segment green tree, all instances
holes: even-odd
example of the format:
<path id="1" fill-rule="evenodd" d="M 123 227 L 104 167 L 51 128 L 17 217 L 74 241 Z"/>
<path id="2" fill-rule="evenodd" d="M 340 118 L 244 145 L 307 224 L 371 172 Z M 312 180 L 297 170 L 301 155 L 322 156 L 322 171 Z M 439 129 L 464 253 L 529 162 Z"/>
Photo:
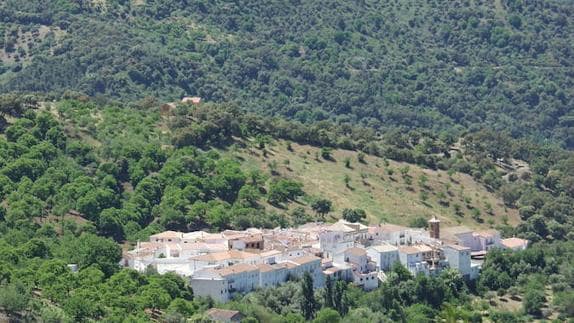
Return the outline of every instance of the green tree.
<path id="1" fill-rule="evenodd" d="M 412 274 L 408 271 L 408 269 L 403 266 L 400 262 L 396 262 L 392 265 L 391 270 L 391 272 L 395 273 L 397 276 L 399 281 L 404 281 L 409 280 L 413 278 Z"/>
<path id="2" fill-rule="evenodd" d="M 407 177 L 409 176 L 410 166 L 406 165 L 407 166 L 403 166 L 399 168 L 399 170 L 401 174 L 402 177 Z"/>
<path id="3" fill-rule="evenodd" d="M 526 287 L 526 291 L 524 295 L 523 302 L 523 307 L 525 312 L 536 317 L 540 317 L 542 313 L 541 311 L 543 306 L 546 301 L 544 285 L 534 280 L 530 281 Z"/>
<path id="4" fill-rule="evenodd" d="M 51 256 L 51 252 L 47 244 L 42 240 L 37 238 L 33 238 L 22 246 L 22 251 L 24 255 L 28 258 L 35 258 L 33 257 L 46 258 Z"/>
<path id="5" fill-rule="evenodd" d="M 345 208 L 342 213 L 343 219 L 350 222 L 361 222 L 365 220 L 367 216 L 365 211 L 361 209 L 353 209 Z"/>
<path id="6" fill-rule="evenodd" d="M 270 171 L 271 175 L 279 175 L 278 170 L 278 164 L 276 160 L 273 160 L 268 163 L 268 167 Z"/>
<path id="7" fill-rule="evenodd" d="M 312 217 L 306 213 L 305 208 L 300 206 L 294 208 L 291 212 L 291 217 L 294 225 L 302 225 L 311 221 L 312 221 Z"/>
<path id="8" fill-rule="evenodd" d="M 330 276 L 327 276 L 325 282 L 325 287 L 323 297 L 324 295 L 324 300 L 323 305 L 326 307 L 332 308 L 334 307 L 333 298 L 334 295 L 333 282 Z"/>
<path id="9" fill-rule="evenodd" d="M 66 312 L 74 321 L 79 322 L 87 321 L 91 319 L 98 319 L 104 314 L 103 309 L 100 303 L 96 301 L 97 297 L 96 295 L 97 291 L 92 289 L 78 289 L 70 298 L 65 301 L 64 308 Z"/>
<path id="10" fill-rule="evenodd" d="M 327 199 L 321 198 L 314 200 L 311 204 L 311 208 L 319 215 L 323 218 L 324 218 L 326 214 L 330 212 L 332 209 L 332 202 Z"/>
<path id="11" fill-rule="evenodd" d="M 109 208 L 102 211 L 99 217 L 97 225 L 98 230 L 100 234 L 110 237 L 117 241 L 122 241 L 125 237 L 124 233 L 123 224 L 129 217 L 124 210 L 120 209 L 113 208 Z"/>
<path id="12" fill-rule="evenodd" d="M 20 282 L 16 281 L 7 285 L 0 285 L 0 307 L 4 309 L 8 313 L 11 315 L 14 315 L 26 309 L 27 309 L 30 298 L 29 292 L 25 286 L 25 285 Z"/>
<path id="13" fill-rule="evenodd" d="M 423 304 L 414 304 L 404 309 L 407 321 L 408 322 L 429 322 L 427 323 L 433 322 L 437 312 L 427 305 Z"/>
<path id="14" fill-rule="evenodd" d="M 414 218 L 409 222 L 409 226 L 415 228 L 423 228 L 427 227 L 428 223 L 427 224 L 427 219 L 421 216 L 419 216 Z"/>
<path id="15" fill-rule="evenodd" d="M 351 163 L 351 159 L 348 157 L 347 156 L 344 160 L 345 166 L 347 168 L 352 169 Z"/>
<path id="16" fill-rule="evenodd" d="M 158 309 L 162 309 L 167 308 L 171 301 L 171 297 L 164 289 L 159 286 L 155 285 L 149 285 L 142 287 L 140 294 L 139 299 L 141 303 L 145 308 Z"/>
<path id="17" fill-rule="evenodd" d="M 313 283 L 313 279 L 309 273 L 305 272 L 301 281 L 301 291 L 302 295 L 301 299 L 300 304 L 301 311 L 306 320 L 311 320 L 314 316 L 317 309 L 317 303 L 314 294 Z"/>
<path id="18" fill-rule="evenodd" d="M 420 187 L 424 189 L 425 188 L 426 188 L 428 182 L 428 178 L 425 174 L 421 174 L 419 177 L 418 182 Z"/>
<path id="19" fill-rule="evenodd" d="M 346 315 L 348 311 L 349 307 L 349 301 L 347 295 L 347 285 L 344 281 L 338 280 L 335 285 L 333 296 L 333 300 L 334 306 L 338 313 L 342 316 Z"/>
<path id="20" fill-rule="evenodd" d="M 420 198 L 422 202 L 426 202 L 428 200 L 429 196 L 428 192 L 424 191 L 421 191 L 419 194 L 419 198 Z"/>
<path id="21" fill-rule="evenodd" d="M 281 179 L 272 183 L 270 187 L 267 198 L 269 202 L 273 204 L 279 204 L 284 203 L 290 200 L 294 200 L 299 197 L 305 195 L 302 189 L 303 185 L 297 182 L 290 180 L 285 179 Z"/>
<path id="22" fill-rule="evenodd" d="M 84 233 L 78 238 L 64 241 L 66 254 L 73 263 L 77 263 L 81 268 L 85 268 L 94 265 L 98 266 L 105 274 L 109 276 L 117 270 L 119 262 L 121 258 L 121 249 L 114 241 L 107 239 L 88 233 Z"/>
<path id="23" fill-rule="evenodd" d="M 365 158 L 366 156 L 364 152 L 358 152 L 357 157 L 357 158 L 360 163 L 366 164 L 366 160 Z"/>
<path id="24" fill-rule="evenodd" d="M 249 207 L 256 207 L 258 203 L 257 202 L 261 195 L 258 190 L 254 187 L 250 185 L 245 185 L 239 190 L 238 197 L 238 201 L 243 205 Z"/>
<path id="25" fill-rule="evenodd" d="M 341 321 L 341 317 L 338 312 L 330 308 L 325 308 L 317 312 L 316 318 L 312 321 L 315 323 L 337 323 Z"/>
<path id="26" fill-rule="evenodd" d="M 345 174 L 343 180 L 345 184 L 345 186 L 348 188 L 352 188 L 350 187 L 351 177 L 347 174 Z"/>
<path id="27" fill-rule="evenodd" d="M 333 160 L 332 153 L 332 148 L 328 147 L 322 147 L 321 150 L 321 157 L 326 160 Z"/>

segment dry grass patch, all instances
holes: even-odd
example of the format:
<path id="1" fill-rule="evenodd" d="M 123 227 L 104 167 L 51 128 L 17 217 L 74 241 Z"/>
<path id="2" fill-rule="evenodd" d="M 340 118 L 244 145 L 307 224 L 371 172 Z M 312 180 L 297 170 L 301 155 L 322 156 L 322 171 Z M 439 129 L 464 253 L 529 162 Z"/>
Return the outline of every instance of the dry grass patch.
<path id="1" fill-rule="evenodd" d="M 473 180 L 471 176 L 463 174 L 454 174 L 451 178 L 446 171 L 425 169 L 418 166 L 366 155 L 366 163 L 358 162 L 357 152 L 345 150 L 332 150 L 332 160 L 322 159 L 320 148 L 305 145 L 291 144 L 291 152 L 287 147 L 287 141 L 276 141 L 270 146 L 266 146 L 265 151 L 254 148 L 239 149 L 225 152 L 243 160 L 242 166 L 247 169 L 261 169 L 269 174 L 269 165 L 274 163 L 280 175 L 302 182 L 305 190 L 308 194 L 332 200 L 335 210 L 332 215 L 338 217 L 344 208 L 361 208 L 366 211 L 371 223 L 388 222 L 407 225 L 418 216 L 429 217 L 435 215 L 447 225 L 455 225 L 464 224 L 472 227 L 483 228 L 506 221 L 513 225 L 519 223 L 518 210 L 506 208 L 499 197 L 481 184 Z M 473 217 L 476 212 L 480 213 L 481 222 L 477 222 Z M 454 204 L 461 205 L 457 215 Z M 350 159 L 350 167 L 346 167 L 345 159 Z M 409 170 L 404 177 L 400 169 Z M 348 177 L 348 186 L 344 178 Z"/>

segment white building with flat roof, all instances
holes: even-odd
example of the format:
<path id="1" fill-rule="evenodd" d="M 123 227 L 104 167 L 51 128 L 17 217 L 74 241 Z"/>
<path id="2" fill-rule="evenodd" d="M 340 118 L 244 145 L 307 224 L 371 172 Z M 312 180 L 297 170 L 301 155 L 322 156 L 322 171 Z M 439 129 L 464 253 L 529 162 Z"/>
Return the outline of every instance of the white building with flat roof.
<path id="1" fill-rule="evenodd" d="M 287 264 L 272 264 L 274 265 L 266 264 L 260 264 L 256 266 L 259 268 L 260 275 L 259 278 L 259 286 L 262 288 L 275 287 L 283 283 L 288 280 L 289 270 Z"/>
<path id="2" fill-rule="evenodd" d="M 443 229 L 441 233 L 441 240 L 445 241 L 446 243 L 462 245 L 470 248 L 472 252 L 486 252 L 493 248 L 502 247 L 499 231 L 493 229 L 478 231 L 476 232 L 464 226 L 458 226 L 456 227 L 448 227 Z"/>
<path id="3" fill-rule="evenodd" d="M 259 269 L 256 265 L 242 264 L 238 264 L 232 266 L 219 269 L 207 269 L 196 272 L 191 278 L 191 286 L 195 295 L 205 297 L 210 297 L 219 302 L 225 302 L 231 299 L 237 293 L 246 293 L 251 291 L 259 286 Z"/>
<path id="4" fill-rule="evenodd" d="M 298 278 L 303 277 L 304 273 L 307 272 L 310 274 L 313 279 L 315 289 L 323 287 L 324 283 L 324 276 L 322 273 L 321 262 L 321 258 L 314 256 L 308 255 L 297 258 L 291 259 L 283 263 L 292 264 L 289 267 L 289 274 L 293 276 Z"/>
<path id="5" fill-rule="evenodd" d="M 462 276 L 468 279 L 471 279 L 471 250 L 469 247 L 458 245 L 447 244 L 443 246 L 443 252 L 445 257 L 448 262 L 450 267 L 456 269 L 460 272 Z"/>
<path id="6" fill-rule="evenodd" d="M 399 259 L 402 265 L 406 267 L 412 274 L 416 276 L 417 274 L 422 273 L 428 275 L 430 272 L 430 268 L 428 264 L 424 258 L 424 253 L 421 249 L 414 246 L 398 246 L 399 255 Z"/>
<path id="7" fill-rule="evenodd" d="M 398 247 L 390 244 L 383 244 L 377 245 L 367 248 L 367 253 L 370 257 L 377 265 L 378 269 L 381 271 L 387 271 L 391 269 L 394 263 L 399 262 L 399 256 Z"/>

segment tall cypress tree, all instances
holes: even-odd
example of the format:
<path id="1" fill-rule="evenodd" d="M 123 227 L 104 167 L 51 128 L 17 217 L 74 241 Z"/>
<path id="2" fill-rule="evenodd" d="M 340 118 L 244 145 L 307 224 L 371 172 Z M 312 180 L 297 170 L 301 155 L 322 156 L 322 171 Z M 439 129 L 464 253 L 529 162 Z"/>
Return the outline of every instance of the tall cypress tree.
<path id="1" fill-rule="evenodd" d="M 302 313 L 306 320 L 311 320 L 314 316 L 315 312 L 317 308 L 317 304 L 314 296 L 313 283 L 313 279 L 309 273 L 306 271 L 301 282 L 302 288 L 302 292 L 301 305 L 300 303 Z"/>
<path id="2" fill-rule="evenodd" d="M 348 309 L 348 300 L 346 295 L 346 291 L 347 287 L 346 283 L 342 281 L 337 281 L 335 285 L 333 297 L 333 301 L 334 307 L 339 313 L 339 314 L 343 316 L 347 313 Z"/>
<path id="3" fill-rule="evenodd" d="M 325 287 L 324 300 L 324 305 L 325 307 L 334 308 L 333 297 L 333 283 L 330 276 L 327 276 L 326 279 Z"/>

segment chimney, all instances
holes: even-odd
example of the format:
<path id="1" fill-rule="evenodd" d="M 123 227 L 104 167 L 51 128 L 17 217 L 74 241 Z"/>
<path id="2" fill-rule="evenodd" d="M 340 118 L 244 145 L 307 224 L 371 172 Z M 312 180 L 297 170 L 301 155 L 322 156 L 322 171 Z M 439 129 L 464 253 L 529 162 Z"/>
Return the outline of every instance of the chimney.
<path id="1" fill-rule="evenodd" d="M 436 216 L 432 216 L 434 217 L 428 221 L 429 225 L 430 237 L 436 239 L 440 239 L 440 220 L 437 219 Z"/>

